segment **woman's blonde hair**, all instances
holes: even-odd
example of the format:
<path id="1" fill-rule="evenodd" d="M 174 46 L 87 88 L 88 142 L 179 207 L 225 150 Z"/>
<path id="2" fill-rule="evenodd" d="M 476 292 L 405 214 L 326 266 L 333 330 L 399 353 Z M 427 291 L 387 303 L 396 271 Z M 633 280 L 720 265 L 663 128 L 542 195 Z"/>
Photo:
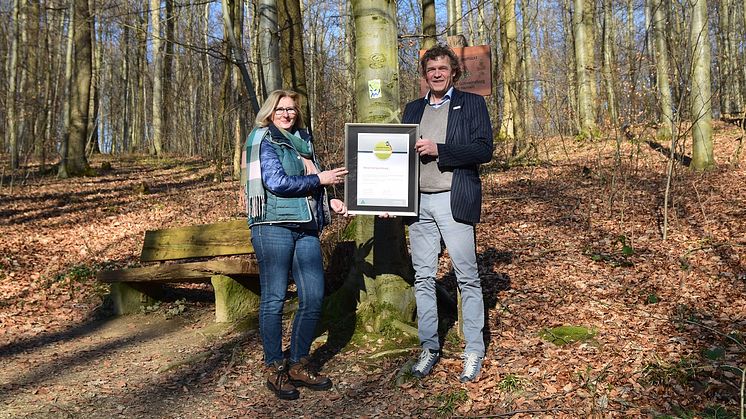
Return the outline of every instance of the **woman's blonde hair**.
<path id="1" fill-rule="evenodd" d="M 271 92 L 264 102 L 256 116 L 255 123 L 258 126 L 265 127 L 272 123 L 272 117 L 279 102 L 282 98 L 287 97 L 291 98 L 294 102 L 296 111 L 296 117 L 293 129 L 305 128 L 305 126 L 302 113 L 298 107 L 300 95 L 296 92 L 288 90 L 276 90 Z"/>

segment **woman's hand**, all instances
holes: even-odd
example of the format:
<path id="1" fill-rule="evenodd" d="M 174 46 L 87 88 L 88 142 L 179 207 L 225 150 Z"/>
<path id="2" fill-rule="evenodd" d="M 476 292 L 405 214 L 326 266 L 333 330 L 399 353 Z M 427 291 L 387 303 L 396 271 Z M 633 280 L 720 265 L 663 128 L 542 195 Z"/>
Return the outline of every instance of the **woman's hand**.
<path id="1" fill-rule="evenodd" d="M 322 186 L 337 184 L 344 182 L 344 177 L 348 174 L 348 170 L 343 167 L 341 168 L 337 168 L 321 172 L 316 175 L 319 177 L 320 182 Z"/>
<path id="2" fill-rule="evenodd" d="M 346 217 L 349 216 L 348 211 L 348 209 L 344 203 L 344 202 L 338 199 L 331 199 L 330 201 L 330 205 L 333 211 L 336 213 Z"/>

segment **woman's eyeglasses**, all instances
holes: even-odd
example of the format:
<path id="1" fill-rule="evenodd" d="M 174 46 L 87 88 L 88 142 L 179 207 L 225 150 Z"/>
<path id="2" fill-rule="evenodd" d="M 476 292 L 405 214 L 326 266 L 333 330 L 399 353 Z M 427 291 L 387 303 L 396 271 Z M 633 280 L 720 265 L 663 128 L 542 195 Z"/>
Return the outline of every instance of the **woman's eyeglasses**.
<path id="1" fill-rule="evenodd" d="M 275 108 L 274 112 L 278 115 L 282 115 L 283 113 L 287 112 L 288 115 L 295 115 L 298 111 L 294 108 L 289 107 L 285 108 L 280 107 Z"/>

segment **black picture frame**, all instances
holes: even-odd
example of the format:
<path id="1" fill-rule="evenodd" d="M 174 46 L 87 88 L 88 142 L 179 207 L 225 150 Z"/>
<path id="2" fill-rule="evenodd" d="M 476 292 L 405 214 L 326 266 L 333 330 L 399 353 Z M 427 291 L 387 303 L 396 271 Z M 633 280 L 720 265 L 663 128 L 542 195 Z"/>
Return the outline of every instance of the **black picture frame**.
<path id="1" fill-rule="evenodd" d="M 419 157 L 415 150 L 415 144 L 419 136 L 419 124 L 382 124 L 348 123 L 345 126 L 345 166 L 349 172 L 345 179 L 344 200 L 350 214 L 366 214 L 377 215 L 388 214 L 394 216 L 414 216 L 418 214 L 419 199 Z"/>

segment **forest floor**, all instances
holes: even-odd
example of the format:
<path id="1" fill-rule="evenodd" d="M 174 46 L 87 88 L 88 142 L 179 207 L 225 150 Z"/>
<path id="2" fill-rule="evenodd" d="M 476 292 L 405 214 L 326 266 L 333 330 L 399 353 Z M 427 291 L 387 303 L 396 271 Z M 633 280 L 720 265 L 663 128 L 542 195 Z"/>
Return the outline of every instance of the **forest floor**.
<path id="1" fill-rule="evenodd" d="M 739 417 L 743 401 L 743 376 L 746 360 L 746 164 L 736 153 L 742 135 L 736 127 L 717 124 L 715 142 L 716 169 L 699 175 L 676 163 L 665 212 L 667 151 L 643 142 L 624 142 L 617 160 L 614 140 L 583 144 L 558 138 L 540 147 L 540 163 L 505 170 L 495 163 L 483 169 L 484 192 L 483 221 L 477 228 L 479 261 L 487 310 L 488 349 L 479 381 L 461 385 L 458 343 L 451 339 L 445 358 L 425 380 L 415 380 L 401 372 L 416 351 L 410 340 L 394 351 L 386 338 L 365 334 L 338 353 L 327 355 L 321 369 L 336 383 L 330 392 L 303 392 L 297 401 L 279 401 L 264 387 L 261 347 L 255 327 L 214 324 L 214 301 L 209 283 L 172 288 L 169 301 L 135 315 L 114 317 L 106 297 L 107 287 L 94 281 L 97 270 L 136 265 L 145 230 L 208 223 L 242 217 L 234 181 L 213 181 L 213 168 L 199 160 L 119 158 L 97 176 L 64 180 L 32 174 L 11 180 L 7 173 L 0 184 L 0 417 L 164 417 L 168 418 L 235 417 L 413 417 L 456 416 L 525 417 Z M 583 326 L 594 333 L 589 339 L 559 345 L 548 342 L 546 330 L 559 326 Z M 440 269 L 446 285 L 453 289 L 453 277 L 444 256 Z M 325 239 L 334 242 L 336 233 L 330 230 Z M 99 168 L 105 157 L 93 160 Z"/>

